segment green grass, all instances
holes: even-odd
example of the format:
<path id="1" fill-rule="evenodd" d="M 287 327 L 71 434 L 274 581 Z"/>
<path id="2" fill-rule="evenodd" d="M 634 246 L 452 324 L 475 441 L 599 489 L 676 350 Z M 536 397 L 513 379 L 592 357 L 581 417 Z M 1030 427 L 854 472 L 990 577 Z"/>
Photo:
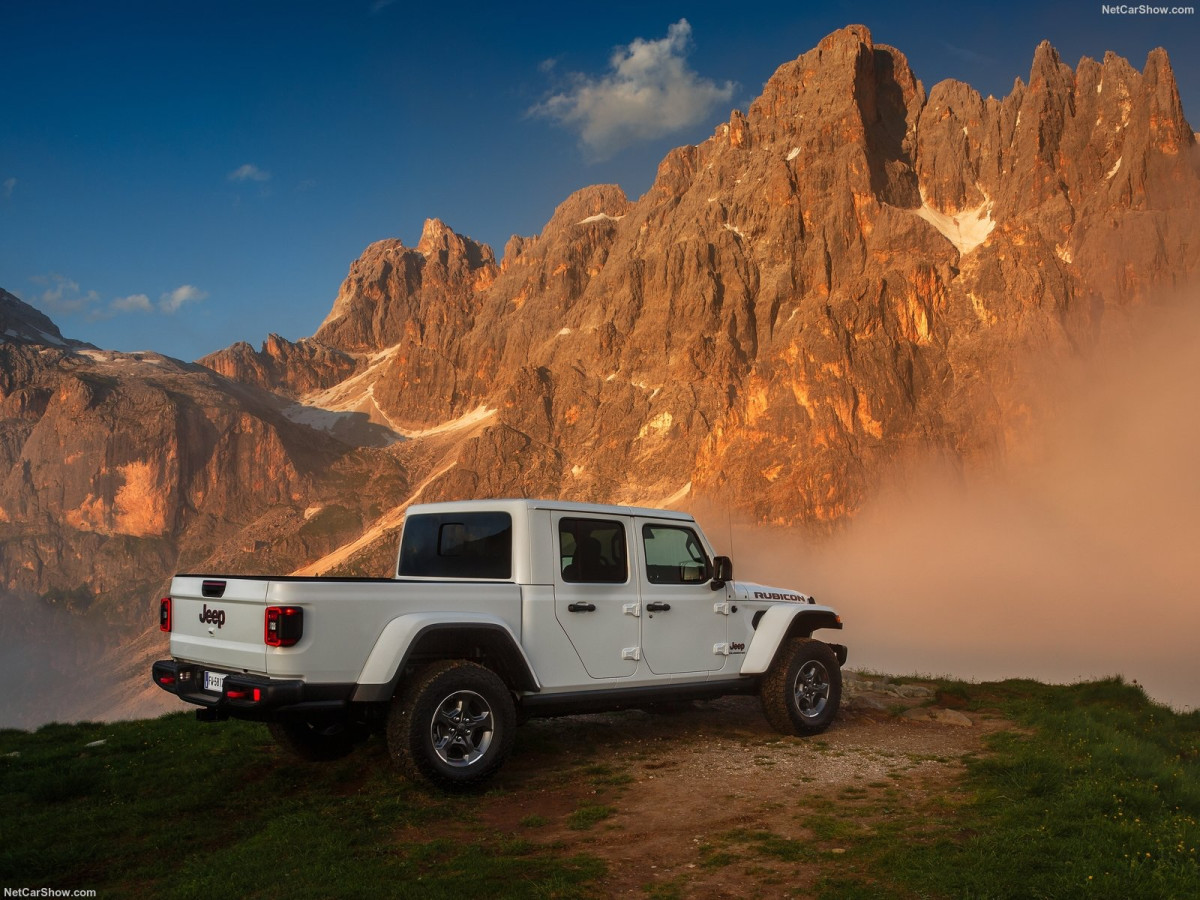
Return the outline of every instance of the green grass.
<path id="1" fill-rule="evenodd" d="M 567 817 L 567 825 L 574 830 L 586 830 L 611 817 L 616 811 L 612 806 L 595 804 L 583 804 Z"/>
<path id="2" fill-rule="evenodd" d="M 662 882 L 651 882 L 642 886 L 643 895 L 650 900 L 686 900 L 691 895 L 685 880 L 681 875 Z"/>
<path id="3" fill-rule="evenodd" d="M 618 786 L 630 784 L 635 780 L 628 771 L 617 769 L 610 765 L 601 763 L 590 765 L 582 769 L 582 774 L 590 779 L 596 786 Z"/>
<path id="4" fill-rule="evenodd" d="M 114 724 L 49 725 L 35 732 L 0 731 L 0 887 L 95 888 L 101 896 L 194 897 L 594 897 L 605 896 L 608 870 L 592 840 L 627 822 L 639 793 L 626 766 L 561 750 L 585 732 L 532 730 L 521 751 L 541 759 L 529 792 L 513 785 L 481 795 L 448 796 L 411 784 L 393 773 L 378 740 L 342 762 L 309 765 L 293 763 L 276 748 L 262 726 L 233 721 L 206 727 L 185 713 L 157 720 Z M 643 883 L 643 894 L 660 897 L 695 896 L 693 878 L 734 877 L 747 896 L 802 881 L 802 895 L 841 900 L 860 898 L 1138 898 L 1200 898 L 1200 712 L 1181 715 L 1149 702 L 1138 687 L 1108 680 L 1062 688 L 1021 681 L 979 685 L 939 684 L 939 692 L 964 709 L 1001 714 L 1014 725 L 991 736 L 984 752 L 965 758 L 965 774 L 914 792 L 904 772 L 931 756 L 879 752 L 900 767 L 899 776 L 826 789 L 802 781 L 788 792 L 750 798 L 750 809 L 776 817 L 770 828 L 746 815 L 744 828 L 715 827 L 696 847 L 688 870 Z M 533 807 L 505 834 L 486 826 L 489 810 L 578 784 L 574 810 L 566 816 Z M 818 767 L 836 751 L 821 740 L 794 742 Z M 756 746 L 742 750 L 744 764 L 754 771 Z"/>
<path id="5" fill-rule="evenodd" d="M 205 898 L 215 896 L 272 897 L 457 897 L 466 895 L 506 897 L 591 897 L 590 886 L 605 873 L 603 862 L 584 854 L 540 849 L 529 842 L 472 827 L 477 797 L 445 797 L 414 786 L 390 771 L 381 752 L 368 747 L 343 762 L 319 765 L 296 764 L 280 754 L 261 725 L 233 722 L 204 727 L 186 713 L 157 720 L 113 724 L 49 725 L 33 733 L 0 731 L 0 885 L 10 887 L 93 888 L 104 894 Z"/>
<path id="6" fill-rule="evenodd" d="M 870 897 L 1025 898 L 1200 898 L 1200 760 L 1200 713 L 1178 714 L 1148 701 L 1140 688 L 1111 679 L 1067 687 L 1054 687 L 1023 681 L 969 687 L 972 706 L 998 708 L 1022 728 L 994 735 L 989 753 L 967 761 L 966 804 L 924 811 L 906 829 L 895 821 L 853 848 L 856 874 L 838 873 L 824 879 L 822 897 L 841 900 Z"/>
<path id="7" fill-rule="evenodd" d="M 740 845 L 746 850 L 758 856 L 788 862 L 807 862 L 819 855 L 810 843 L 783 837 L 769 830 L 757 829 L 736 829 L 719 836 L 726 845 Z"/>

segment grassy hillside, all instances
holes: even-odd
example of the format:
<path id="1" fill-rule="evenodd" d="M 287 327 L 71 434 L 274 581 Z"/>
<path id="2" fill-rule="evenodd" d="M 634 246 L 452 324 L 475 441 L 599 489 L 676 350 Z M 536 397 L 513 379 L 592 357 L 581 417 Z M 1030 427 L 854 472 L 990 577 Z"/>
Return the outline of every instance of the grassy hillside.
<path id="1" fill-rule="evenodd" d="M 261 726 L 232 722 L 204 726 L 185 713 L 140 722 L 46 726 L 34 733 L 0 731 L 0 888 L 95 888 L 100 896 L 239 897 L 605 897 L 621 863 L 596 852 L 595 838 L 607 828 L 620 836 L 622 815 L 682 742 L 711 739 L 744 748 L 731 764 L 752 766 L 769 743 L 772 767 L 795 756 L 816 767 L 841 755 L 823 743 L 749 732 L 722 733 L 727 717 L 703 707 L 693 713 L 701 738 L 671 723 L 653 733 L 637 719 L 635 741 L 618 741 L 621 719 L 535 722 L 521 730 L 513 774 L 482 796 L 445 796 L 411 785 L 391 772 L 377 740 L 338 764 L 295 764 L 275 747 Z M 903 778 L 847 785 L 834 795 L 801 776 L 799 789 L 762 798 L 797 823 L 799 838 L 754 823 L 710 830 L 685 851 L 690 861 L 669 879 L 647 876 L 640 889 L 649 897 L 742 895 L 846 897 L 1200 897 L 1200 713 L 1181 715 L 1149 702 L 1137 687 L 1111 680 L 1063 688 L 1021 681 L 979 685 L 938 682 L 936 702 L 1005 720 L 946 782 L 927 782 L 915 800 L 899 798 Z"/>

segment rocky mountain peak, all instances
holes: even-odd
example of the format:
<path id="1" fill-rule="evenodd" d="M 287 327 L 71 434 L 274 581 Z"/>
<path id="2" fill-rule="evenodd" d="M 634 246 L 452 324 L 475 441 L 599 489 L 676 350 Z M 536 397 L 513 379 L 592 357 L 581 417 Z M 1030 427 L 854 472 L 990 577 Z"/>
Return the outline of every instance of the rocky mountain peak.
<path id="1" fill-rule="evenodd" d="M 628 212 L 632 204 L 618 185 L 591 185 L 574 192 L 556 208 L 550 220 L 544 228 L 543 233 L 569 230 L 576 226 L 618 220 Z"/>
<path id="2" fill-rule="evenodd" d="M 1149 122 L 1151 139 L 1164 152 L 1172 155 L 1185 148 L 1195 145 L 1194 133 L 1185 119 L 1175 77 L 1166 52 L 1163 48 L 1157 48 L 1149 53 L 1143 73 L 1145 89 L 1150 98 Z"/>
<path id="3" fill-rule="evenodd" d="M 761 96 L 752 103 L 743 121 L 738 113 L 717 132 L 735 147 L 779 147 L 811 162 L 840 157 L 841 178 L 848 178 L 850 190 L 894 205 L 914 206 L 920 203 L 911 170 L 916 117 L 925 99 L 923 87 L 913 74 L 905 56 L 893 47 L 874 43 L 867 27 L 853 24 L 826 37 L 816 48 L 779 67 L 768 81 Z"/>
<path id="4" fill-rule="evenodd" d="M 850 24 L 832 32 L 820 41 L 816 49 L 823 54 L 831 53 L 842 54 L 843 58 L 856 55 L 863 46 L 870 48 L 873 44 L 870 30 L 867 26 L 860 24 Z"/>
<path id="5" fill-rule="evenodd" d="M 438 219 L 428 219 L 416 249 L 407 248 L 397 239 L 375 242 L 353 263 L 330 312 L 314 337 L 322 343 L 346 352 L 376 352 L 406 341 L 424 345 L 460 335 L 473 311 L 472 296 L 492 283 L 499 271 L 492 249 L 459 234 Z"/>
<path id="6" fill-rule="evenodd" d="M 495 264 L 494 253 L 488 245 L 479 243 L 456 233 L 440 219 L 430 218 L 425 221 L 416 251 L 429 261 L 437 263 L 446 268 L 462 265 L 469 269 L 476 269 Z"/>
<path id="7" fill-rule="evenodd" d="M 200 364 L 228 378 L 293 397 L 334 386 L 360 369 L 359 361 L 348 354 L 312 339 L 293 342 L 277 334 L 271 333 L 257 352 L 248 342 L 240 342 L 197 360 Z"/>
<path id="8" fill-rule="evenodd" d="M 1071 70 L 1063 64 L 1057 51 L 1048 40 L 1042 40 L 1035 50 L 1029 78 L 1028 85 L 1032 87 L 1039 82 L 1054 84 L 1062 84 L 1059 80 L 1064 73 L 1069 74 Z"/>
<path id="9" fill-rule="evenodd" d="M 56 347 L 78 346 L 80 347 L 92 345 L 64 338 L 58 327 L 45 315 L 6 290 L 0 289 L 0 340 Z"/>

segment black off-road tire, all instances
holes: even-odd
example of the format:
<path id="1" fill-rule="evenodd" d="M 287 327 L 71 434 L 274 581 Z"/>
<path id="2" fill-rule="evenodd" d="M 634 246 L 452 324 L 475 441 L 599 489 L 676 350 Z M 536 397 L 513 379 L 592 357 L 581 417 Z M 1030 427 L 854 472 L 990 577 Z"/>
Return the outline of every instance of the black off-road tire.
<path id="1" fill-rule="evenodd" d="M 508 757 L 515 739 L 516 711 L 513 697 L 504 681 L 492 670 L 468 660 L 444 660 L 432 664 L 417 673 L 393 699 L 386 725 L 386 739 L 390 757 L 406 776 L 415 780 L 423 779 L 443 789 L 460 790 L 476 787 L 494 775 Z"/>
<path id="2" fill-rule="evenodd" d="M 841 697 L 841 672 L 834 651 L 824 642 L 809 638 L 791 638 L 781 647 L 771 668 L 762 680 L 760 694 L 764 714 L 773 728 L 784 734 L 813 735 L 824 731 L 836 717 Z"/>
<path id="3" fill-rule="evenodd" d="M 268 723 L 267 727 L 273 738 L 292 755 L 304 761 L 323 762 L 343 758 L 352 752 L 361 737 L 351 726 L 341 723 L 316 723 L 298 720 L 285 721 Z"/>

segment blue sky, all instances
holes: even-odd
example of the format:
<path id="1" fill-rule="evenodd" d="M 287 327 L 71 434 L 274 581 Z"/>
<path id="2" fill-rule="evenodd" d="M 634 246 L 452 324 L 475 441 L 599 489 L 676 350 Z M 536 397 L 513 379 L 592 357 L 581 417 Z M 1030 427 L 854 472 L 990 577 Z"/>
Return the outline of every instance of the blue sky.
<path id="1" fill-rule="evenodd" d="M 1049 38 L 1069 65 L 1112 49 L 1140 68 L 1155 45 L 1169 51 L 1190 121 L 1200 127 L 1200 15 L 1104 15 L 1100 3 L 796 3 L 414 4 L 404 0 L 77 2 L 0 0 L 0 286 L 47 312 L 67 335 L 117 350 L 151 349 L 189 360 L 243 339 L 257 346 L 272 330 L 294 340 L 312 334 L 328 311 L 350 264 L 371 241 L 395 236 L 414 246 L 425 218 L 434 216 L 501 253 L 509 234 L 536 234 L 568 193 L 587 184 L 618 183 L 634 198 L 650 186 L 658 161 L 672 147 L 705 139 L 733 108 L 745 109 L 774 70 L 844 24 L 866 23 L 876 41 L 899 47 L 927 88 L 950 76 L 1001 97 L 1016 77 L 1027 78 L 1035 46 Z"/>

